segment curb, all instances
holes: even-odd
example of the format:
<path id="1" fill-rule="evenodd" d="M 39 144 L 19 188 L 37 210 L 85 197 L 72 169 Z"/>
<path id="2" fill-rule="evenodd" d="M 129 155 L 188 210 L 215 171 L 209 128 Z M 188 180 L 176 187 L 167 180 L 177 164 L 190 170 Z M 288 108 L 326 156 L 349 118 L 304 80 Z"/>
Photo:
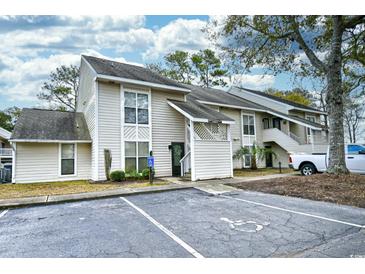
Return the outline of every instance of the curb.
<path id="1" fill-rule="evenodd" d="M 167 186 L 156 186 L 146 187 L 142 189 L 120 189 L 95 192 L 78 193 L 74 194 L 56 195 L 42 196 L 11 199 L 0 200 L 0 209 L 4 209 L 18 207 L 22 207 L 40 205 L 44 205 L 55 204 L 59 203 L 81 201 L 86 200 L 106 198 L 110 197 L 123 196 L 152 193 L 156 193 L 161 192 L 178 190 L 191 188 L 194 186 L 182 185 L 171 185 Z"/>

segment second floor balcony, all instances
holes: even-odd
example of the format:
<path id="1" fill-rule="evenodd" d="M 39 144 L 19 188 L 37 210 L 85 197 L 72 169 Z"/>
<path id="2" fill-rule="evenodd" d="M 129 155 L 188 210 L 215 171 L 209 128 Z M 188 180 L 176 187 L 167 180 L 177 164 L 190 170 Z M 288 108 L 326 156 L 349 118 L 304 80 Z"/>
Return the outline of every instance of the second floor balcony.
<path id="1" fill-rule="evenodd" d="M 11 158 L 12 156 L 12 149 L 10 148 L 0 148 L 0 157 L 5 158 Z"/>

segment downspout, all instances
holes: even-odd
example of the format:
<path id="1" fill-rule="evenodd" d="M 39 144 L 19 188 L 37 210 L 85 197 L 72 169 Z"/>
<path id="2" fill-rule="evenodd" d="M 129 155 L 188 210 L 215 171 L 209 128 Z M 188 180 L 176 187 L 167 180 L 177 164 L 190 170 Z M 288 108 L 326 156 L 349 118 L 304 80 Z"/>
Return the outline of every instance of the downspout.
<path id="1" fill-rule="evenodd" d="M 196 177 L 195 160 L 195 148 L 194 127 L 194 122 L 191 120 L 189 120 L 190 126 L 190 142 L 191 156 L 190 154 L 191 160 L 191 179 L 192 181 L 196 181 Z"/>
<path id="2" fill-rule="evenodd" d="M 10 144 L 12 148 L 12 183 L 15 183 L 16 181 L 15 172 L 16 174 L 16 143 L 10 142 Z"/>

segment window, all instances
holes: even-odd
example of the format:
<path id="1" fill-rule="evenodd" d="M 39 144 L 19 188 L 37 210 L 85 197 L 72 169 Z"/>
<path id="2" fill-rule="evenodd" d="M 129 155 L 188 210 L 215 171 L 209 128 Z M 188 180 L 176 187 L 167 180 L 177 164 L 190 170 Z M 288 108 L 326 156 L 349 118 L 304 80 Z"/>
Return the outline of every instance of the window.
<path id="1" fill-rule="evenodd" d="M 243 124 L 243 135 L 249 135 L 254 136 L 255 134 L 255 128 L 254 115 L 244 115 L 242 116 Z"/>
<path id="2" fill-rule="evenodd" d="M 253 154 L 245 154 L 243 158 L 244 158 L 244 167 L 247 168 L 251 167 L 252 155 Z M 252 149 L 252 146 L 248 146 L 248 147 L 251 153 Z"/>
<path id="3" fill-rule="evenodd" d="M 75 145 L 73 144 L 61 144 L 61 175 L 74 175 L 75 173 Z"/>
<path id="4" fill-rule="evenodd" d="M 312 122 L 315 122 L 315 117 L 313 116 L 307 116 L 306 119 Z M 311 134 L 311 129 L 307 127 L 307 135 L 310 136 Z"/>
<path id="5" fill-rule="evenodd" d="M 125 142 L 125 170 L 127 171 L 136 170 L 140 173 L 143 169 L 147 168 L 147 158 L 149 155 L 149 143 L 147 142 Z"/>
<path id="6" fill-rule="evenodd" d="M 360 150 L 361 151 L 365 152 L 365 147 L 360 145 L 348 145 L 348 154 L 359 154 Z"/>
<path id="7" fill-rule="evenodd" d="M 148 96 L 149 95 L 145 94 L 130 92 L 125 92 L 124 99 L 124 101 L 125 123 L 138 124 L 148 124 L 148 110 Z"/>

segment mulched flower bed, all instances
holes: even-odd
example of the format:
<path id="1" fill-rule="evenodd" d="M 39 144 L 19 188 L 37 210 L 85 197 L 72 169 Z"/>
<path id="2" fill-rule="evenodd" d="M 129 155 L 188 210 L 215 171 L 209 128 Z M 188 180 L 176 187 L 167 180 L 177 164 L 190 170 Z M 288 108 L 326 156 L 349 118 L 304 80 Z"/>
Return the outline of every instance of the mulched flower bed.
<path id="1" fill-rule="evenodd" d="M 245 190 L 255 191 L 288 196 L 299 197 L 314 200 L 330 202 L 334 203 L 361 207 L 365 208 L 365 176 L 353 174 L 349 175 L 339 175 L 317 174 L 310 176 L 294 176 L 272 179 L 249 182 L 245 182 L 237 184 L 228 184 L 228 185 Z"/>

